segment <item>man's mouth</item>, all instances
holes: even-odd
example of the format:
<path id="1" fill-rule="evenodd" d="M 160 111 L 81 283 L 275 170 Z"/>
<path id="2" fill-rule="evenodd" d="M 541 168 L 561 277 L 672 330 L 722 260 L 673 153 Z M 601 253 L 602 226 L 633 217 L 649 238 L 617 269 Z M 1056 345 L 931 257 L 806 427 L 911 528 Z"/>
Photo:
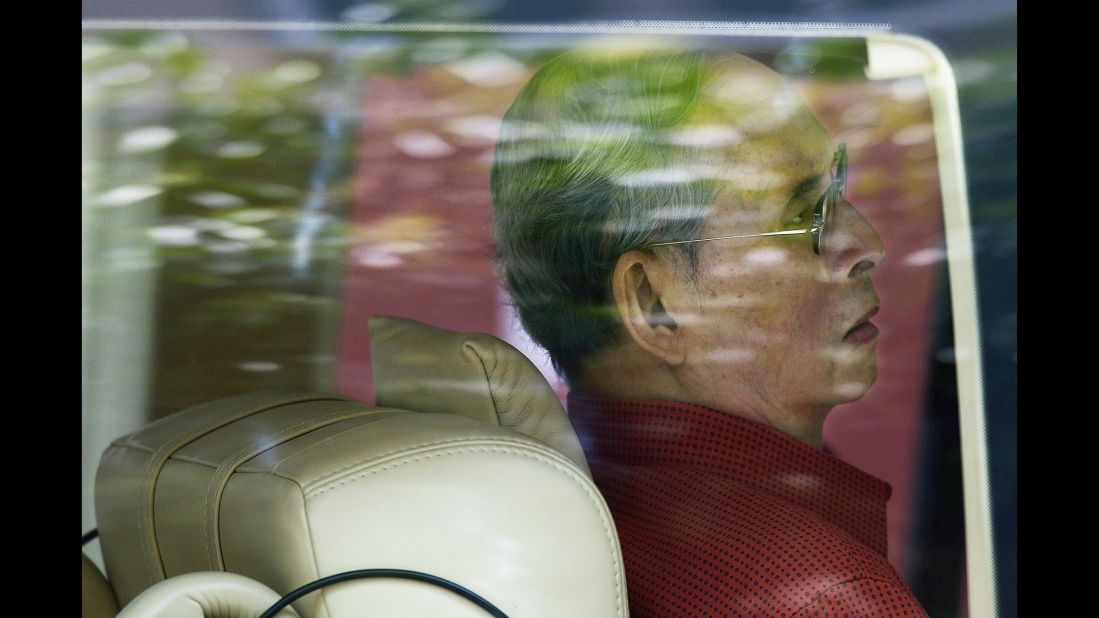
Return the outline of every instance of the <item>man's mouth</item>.
<path id="1" fill-rule="evenodd" d="M 843 342 L 856 343 L 865 343 L 873 341 L 878 337 L 879 331 L 877 327 L 869 321 L 878 312 L 881 307 L 876 306 L 869 311 L 847 332 L 843 338 Z"/>

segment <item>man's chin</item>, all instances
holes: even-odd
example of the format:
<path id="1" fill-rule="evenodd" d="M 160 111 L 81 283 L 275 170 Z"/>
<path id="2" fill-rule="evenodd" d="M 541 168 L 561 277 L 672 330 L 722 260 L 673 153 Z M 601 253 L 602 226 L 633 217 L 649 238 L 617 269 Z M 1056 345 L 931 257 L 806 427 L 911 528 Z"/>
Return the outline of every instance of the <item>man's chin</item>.
<path id="1" fill-rule="evenodd" d="M 842 403 L 849 403 L 863 398 L 877 379 L 877 367 L 876 363 L 862 376 L 853 376 L 848 380 L 839 382 L 833 387 L 832 392 L 837 404 Z"/>

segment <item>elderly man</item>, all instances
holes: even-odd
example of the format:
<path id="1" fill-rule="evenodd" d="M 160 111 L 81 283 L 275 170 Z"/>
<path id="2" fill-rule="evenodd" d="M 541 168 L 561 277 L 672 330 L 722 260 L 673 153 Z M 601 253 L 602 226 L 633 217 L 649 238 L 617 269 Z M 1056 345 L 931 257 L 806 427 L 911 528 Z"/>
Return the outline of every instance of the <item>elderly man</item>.
<path id="1" fill-rule="evenodd" d="M 847 158 L 844 144 L 836 144 L 788 83 L 768 68 L 739 54 L 622 50 L 565 53 L 539 70 L 513 103 L 502 123 L 492 179 L 499 264 L 523 324 L 571 385 L 568 406 L 598 484 L 612 509 L 623 550 L 633 616 L 923 616 L 923 609 L 886 558 L 886 483 L 821 451 L 823 423 L 833 406 L 861 398 L 876 379 L 876 328 L 871 321 L 880 305 L 869 275 L 885 254 L 876 230 L 844 199 Z"/>

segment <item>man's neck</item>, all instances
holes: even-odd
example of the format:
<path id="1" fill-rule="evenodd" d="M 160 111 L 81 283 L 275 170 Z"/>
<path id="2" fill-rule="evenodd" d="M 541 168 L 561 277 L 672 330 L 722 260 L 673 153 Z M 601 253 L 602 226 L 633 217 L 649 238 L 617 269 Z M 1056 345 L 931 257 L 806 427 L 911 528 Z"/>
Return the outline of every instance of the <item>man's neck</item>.
<path id="1" fill-rule="evenodd" d="M 713 389 L 704 383 L 695 388 L 690 388 L 690 381 L 647 354 L 636 352 L 636 348 L 623 346 L 593 356 L 585 362 L 579 375 L 572 380 L 570 387 L 590 395 L 623 399 L 678 401 L 707 407 L 774 428 L 816 448 L 822 448 L 824 420 L 831 407 L 815 407 L 811 409 L 795 409 L 759 401 L 749 391 L 738 398 L 736 389 Z"/>
<path id="2" fill-rule="evenodd" d="M 689 401 L 690 394 L 685 392 L 675 374 L 663 363 L 633 346 L 624 345 L 595 354 L 584 361 L 579 375 L 569 384 L 573 388 L 593 395 L 616 398 Z"/>

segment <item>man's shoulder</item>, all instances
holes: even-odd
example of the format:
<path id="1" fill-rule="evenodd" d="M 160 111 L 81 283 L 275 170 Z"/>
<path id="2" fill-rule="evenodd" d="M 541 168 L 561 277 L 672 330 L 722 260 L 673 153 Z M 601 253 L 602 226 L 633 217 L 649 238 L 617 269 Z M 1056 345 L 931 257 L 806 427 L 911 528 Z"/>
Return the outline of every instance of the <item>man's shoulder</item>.
<path id="1" fill-rule="evenodd" d="M 622 542 L 632 609 L 636 604 L 642 615 L 677 615 L 699 609 L 677 603 L 691 600 L 712 612 L 747 615 L 791 615 L 818 604 L 854 607 L 880 599 L 905 599 L 914 603 L 911 593 L 886 558 L 831 522 L 760 487 L 716 475 L 705 475 L 694 471 L 597 465 L 594 470 L 600 478 Z"/>
<path id="2" fill-rule="evenodd" d="M 858 577 L 847 580 L 823 590 L 802 606 L 794 616 L 802 617 L 815 616 L 856 616 L 879 615 L 894 617 L 927 617 L 926 612 L 912 593 L 899 577 L 880 579 L 869 577 Z"/>
<path id="3" fill-rule="evenodd" d="M 890 568 L 884 557 L 838 526 L 812 511 L 756 485 L 716 475 L 701 474 L 696 471 L 655 470 L 622 466 L 598 466 L 595 470 L 616 521 L 623 525 L 659 535 L 665 543 L 683 545 L 705 545 L 707 552 L 751 554 L 787 567 L 837 572 L 872 573 L 882 566 Z"/>

